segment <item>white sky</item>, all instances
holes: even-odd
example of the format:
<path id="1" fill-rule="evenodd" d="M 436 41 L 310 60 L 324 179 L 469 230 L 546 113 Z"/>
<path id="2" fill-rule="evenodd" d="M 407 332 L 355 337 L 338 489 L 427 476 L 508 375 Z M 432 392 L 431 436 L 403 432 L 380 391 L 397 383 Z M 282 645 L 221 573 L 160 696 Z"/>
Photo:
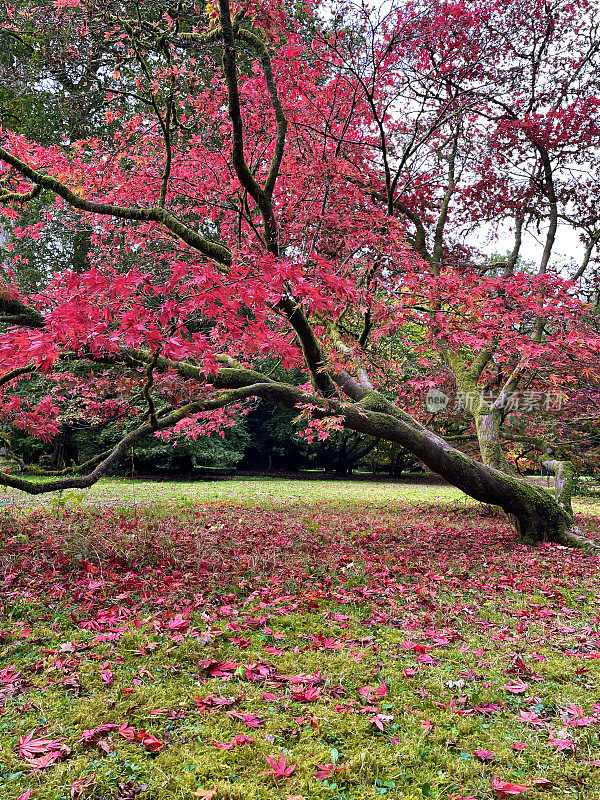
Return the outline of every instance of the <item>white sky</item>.
<path id="1" fill-rule="evenodd" d="M 579 233 L 567 224 L 559 225 L 554 245 L 551 266 L 563 266 L 568 268 L 566 272 L 571 273 L 582 263 L 585 248 L 579 239 Z M 466 237 L 466 242 L 482 250 L 488 255 L 509 253 L 514 247 L 514 234 L 507 226 L 505 234 L 495 232 L 490 236 L 488 241 L 482 241 L 480 233 Z M 546 231 L 542 230 L 539 236 L 535 235 L 533 231 L 524 230 L 520 253 L 521 258 L 525 261 L 531 261 L 538 265 L 543 251 Z"/>

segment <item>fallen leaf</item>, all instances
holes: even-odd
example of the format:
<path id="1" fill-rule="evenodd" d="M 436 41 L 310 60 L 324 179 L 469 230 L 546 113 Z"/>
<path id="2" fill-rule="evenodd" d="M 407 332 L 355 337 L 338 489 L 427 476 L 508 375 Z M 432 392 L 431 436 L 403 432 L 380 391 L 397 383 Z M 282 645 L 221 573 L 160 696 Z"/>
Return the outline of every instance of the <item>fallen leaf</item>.
<path id="1" fill-rule="evenodd" d="M 496 756 L 493 752 L 481 749 L 473 751 L 473 755 L 483 762 L 490 762 L 494 760 Z"/>
<path id="2" fill-rule="evenodd" d="M 265 771 L 262 775 L 271 775 L 276 778 L 289 777 L 295 770 L 297 765 L 287 765 L 284 756 L 280 755 L 278 759 L 276 760 L 275 756 L 265 756 L 265 758 L 272 768 Z"/>
<path id="3" fill-rule="evenodd" d="M 75 798 L 80 796 L 86 788 L 93 784 L 95 780 L 95 772 L 82 778 L 75 780 L 71 786 L 71 792 L 70 794 L 71 800 L 75 800 Z"/>
<path id="4" fill-rule="evenodd" d="M 522 785 L 509 783 L 498 778 L 494 777 L 492 781 L 492 788 L 496 790 L 500 799 L 505 797 L 508 795 L 516 795 L 524 793 L 529 790 L 530 787 Z"/>

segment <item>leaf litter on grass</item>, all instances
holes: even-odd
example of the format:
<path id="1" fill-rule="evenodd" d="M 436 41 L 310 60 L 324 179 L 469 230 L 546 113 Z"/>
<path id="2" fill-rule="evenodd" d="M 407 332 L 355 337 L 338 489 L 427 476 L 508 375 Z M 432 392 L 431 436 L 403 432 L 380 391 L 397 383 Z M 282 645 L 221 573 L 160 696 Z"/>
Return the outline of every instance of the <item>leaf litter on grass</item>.
<path id="1" fill-rule="evenodd" d="M 30 793 L 32 800 L 136 796 L 141 800 L 211 796 L 217 800 L 292 796 L 340 799 L 389 797 L 492 798 L 519 793 L 528 798 L 583 794 L 600 798 L 600 645 L 597 556 L 549 545 L 532 550 L 517 543 L 510 528 L 473 507 L 428 509 L 353 507 L 314 503 L 283 510 L 200 505 L 184 514 L 134 517 L 111 510 L 35 511 L 18 528 L 4 522 L 0 560 L 3 614 L 0 624 L 0 780 L 8 800 Z"/>

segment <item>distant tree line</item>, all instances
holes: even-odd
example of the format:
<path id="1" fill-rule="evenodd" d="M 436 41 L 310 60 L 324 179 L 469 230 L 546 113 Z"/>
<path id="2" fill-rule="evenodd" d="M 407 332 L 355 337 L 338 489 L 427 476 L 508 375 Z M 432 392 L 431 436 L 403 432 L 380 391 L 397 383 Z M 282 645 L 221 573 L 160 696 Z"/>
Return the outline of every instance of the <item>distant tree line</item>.
<path id="1" fill-rule="evenodd" d="M 403 473 L 424 470 L 415 458 L 398 445 L 348 431 L 333 431 L 326 440 L 309 441 L 299 435 L 294 423 L 295 413 L 260 402 L 245 415 L 240 417 L 233 426 L 219 433 L 193 439 L 177 436 L 168 441 L 157 438 L 138 443 L 113 469 L 113 474 L 136 474 L 165 475 L 190 478 L 215 471 L 274 472 L 293 473 L 308 470 L 321 470 L 340 477 L 346 477 L 358 470 L 399 478 Z M 63 423 L 59 434 L 50 442 L 44 442 L 25 433 L 12 432 L 10 448 L 26 465 L 38 465 L 46 469 L 61 470 L 86 461 L 118 440 L 119 432 L 115 426 L 73 420 Z"/>

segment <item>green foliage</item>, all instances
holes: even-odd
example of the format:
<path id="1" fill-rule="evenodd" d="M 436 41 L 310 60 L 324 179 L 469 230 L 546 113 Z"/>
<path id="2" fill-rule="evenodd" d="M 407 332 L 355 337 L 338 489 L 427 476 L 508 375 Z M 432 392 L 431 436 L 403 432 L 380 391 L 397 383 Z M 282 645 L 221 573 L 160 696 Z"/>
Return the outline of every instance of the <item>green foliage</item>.
<path id="1" fill-rule="evenodd" d="M 261 401 L 248 413 L 243 422 L 247 440 L 244 456 L 239 466 L 246 469 L 268 470 L 273 469 L 295 471 L 302 467 L 312 466 L 317 460 L 318 449 L 299 437 L 293 420 L 298 416 L 294 412 L 276 408 Z"/>

